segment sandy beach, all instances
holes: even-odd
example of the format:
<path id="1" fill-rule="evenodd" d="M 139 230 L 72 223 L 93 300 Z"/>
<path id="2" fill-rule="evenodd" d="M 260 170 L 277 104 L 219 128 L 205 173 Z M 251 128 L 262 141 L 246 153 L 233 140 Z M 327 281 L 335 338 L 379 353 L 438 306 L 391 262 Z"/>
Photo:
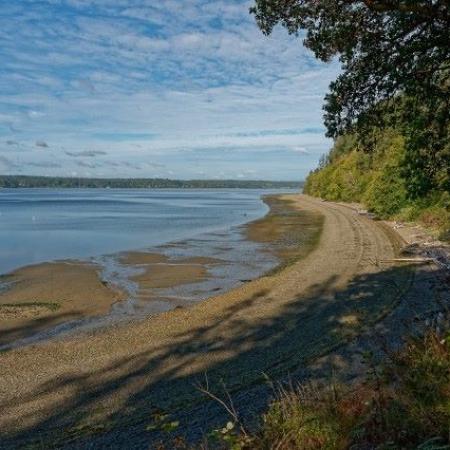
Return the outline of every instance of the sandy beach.
<path id="1" fill-rule="evenodd" d="M 161 436 L 148 428 L 156 414 L 164 411 L 180 422 L 180 432 L 187 432 L 193 439 L 215 426 L 220 426 L 226 418 L 221 408 L 203 396 L 195 386 L 208 380 L 209 388 L 215 392 L 223 392 L 223 383 L 245 415 L 256 414 L 267 402 L 267 381 L 300 373 L 328 354 L 336 351 L 379 324 L 386 324 L 393 312 L 405 306 L 404 320 L 412 320 L 416 310 L 407 308 L 404 302 L 417 297 L 423 288 L 415 268 L 392 262 L 406 241 L 383 222 L 374 221 L 346 207 L 300 195 L 282 197 L 295 209 L 286 210 L 284 218 L 276 217 L 250 225 L 249 232 L 259 234 L 259 239 L 274 238 L 288 263 L 272 273 L 188 308 L 179 309 L 129 324 L 110 327 L 91 334 L 15 349 L 0 354 L 0 427 L 4 431 L 1 448 L 40 443 L 68 448 L 147 448 Z M 285 232 L 292 218 L 306 210 L 312 226 L 317 227 L 318 219 L 323 223 L 321 234 L 310 239 L 311 245 L 295 254 L 298 225 Z M 399 330 L 385 329 L 386 336 Z"/>

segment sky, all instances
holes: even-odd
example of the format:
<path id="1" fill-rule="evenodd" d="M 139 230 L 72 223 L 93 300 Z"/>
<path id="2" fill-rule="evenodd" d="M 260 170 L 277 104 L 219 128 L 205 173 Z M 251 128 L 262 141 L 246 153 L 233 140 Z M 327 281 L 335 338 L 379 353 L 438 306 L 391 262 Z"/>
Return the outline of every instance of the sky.
<path id="1" fill-rule="evenodd" d="M 89 177 L 161 177 L 168 178 L 301 180 L 317 164 L 319 157 L 329 149 L 331 142 L 325 138 L 322 117 L 323 97 L 339 69 L 336 62 L 327 64 L 316 61 L 313 54 L 302 46 L 300 38 L 288 35 L 280 26 L 269 38 L 263 35 L 248 10 L 253 2 L 236 0 L 16 0 L 12 2 L 1 1 L 0 10 L 0 173 Z"/>

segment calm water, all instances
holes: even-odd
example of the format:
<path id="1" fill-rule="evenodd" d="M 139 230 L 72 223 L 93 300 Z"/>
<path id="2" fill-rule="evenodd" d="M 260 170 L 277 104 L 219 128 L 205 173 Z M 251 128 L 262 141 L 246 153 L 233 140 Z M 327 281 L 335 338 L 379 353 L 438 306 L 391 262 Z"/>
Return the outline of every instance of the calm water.
<path id="1" fill-rule="evenodd" d="M 94 189 L 90 190 L 16 189 L 0 189 L 0 274 L 25 265 L 60 259 L 81 259 L 97 263 L 102 280 L 126 293 L 125 300 L 115 303 L 106 315 L 72 320 L 3 346 L 7 349 L 81 331 L 88 330 L 135 318 L 140 318 L 166 311 L 178 306 L 187 306 L 206 298 L 217 295 L 263 274 L 279 262 L 266 245 L 247 240 L 241 225 L 265 215 L 268 210 L 261 197 L 265 194 L 282 191 L 256 190 L 120 190 Z M 166 288 L 152 289 L 151 298 L 142 300 L 139 295 L 139 285 L 131 278 L 142 271 L 142 267 L 123 264 L 120 251 L 141 250 L 155 252 L 177 259 L 199 256 L 213 257 L 221 262 L 208 267 L 208 277 L 202 280 Z M 6 286 L 0 282 L 0 290 Z"/>
<path id="2" fill-rule="evenodd" d="M 82 189 L 0 189 L 0 273 L 4 273 L 24 265 L 58 259 L 85 258 L 127 250 L 141 249 L 189 238 L 202 234 L 228 230 L 235 226 L 263 216 L 267 211 L 267 207 L 261 200 L 262 195 L 274 191 L 258 190 L 184 190 Z"/>

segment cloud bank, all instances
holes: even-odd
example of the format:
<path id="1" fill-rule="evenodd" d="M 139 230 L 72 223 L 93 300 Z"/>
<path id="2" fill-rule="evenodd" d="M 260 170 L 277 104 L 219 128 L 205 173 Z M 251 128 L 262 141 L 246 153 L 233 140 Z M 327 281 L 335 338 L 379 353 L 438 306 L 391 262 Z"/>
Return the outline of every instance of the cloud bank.
<path id="1" fill-rule="evenodd" d="M 195 0 L 152 2 L 144 0 L 26 0 L 3 5 L 0 20 L 0 50 L 3 62 L 0 74 L 0 152 L 9 152 L 0 162 L 1 172 L 81 176 L 167 176 L 185 178 L 233 178 L 302 179 L 330 144 L 323 134 L 321 105 L 323 96 L 338 70 L 337 64 L 320 64 L 301 45 L 301 41 L 277 29 L 272 37 L 263 36 L 248 13 L 249 1 Z"/>

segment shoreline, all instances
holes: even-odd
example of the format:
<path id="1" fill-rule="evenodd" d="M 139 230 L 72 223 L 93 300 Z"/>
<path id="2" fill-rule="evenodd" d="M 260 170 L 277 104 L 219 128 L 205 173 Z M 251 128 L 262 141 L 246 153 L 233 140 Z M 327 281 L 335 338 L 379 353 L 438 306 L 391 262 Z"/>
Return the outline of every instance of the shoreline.
<path id="1" fill-rule="evenodd" d="M 221 190 L 217 192 L 212 190 L 192 191 L 180 190 L 173 192 L 148 189 L 141 192 L 124 190 L 86 193 L 76 192 L 66 193 L 62 190 L 53 189 L 48 192 L 36 192 L 29 196 L 22 191 L 16 193 L 10 190 L 1 198 L 3 231 L 1 235 L 4 241 L 0 263 L 0 273 L 5 274 L 25 266 L 60 260 L 88 260 L 134 250 L 148 249 L 203 234 L 237 227 L 265 215 L 269 208 L 261 201 L 261 195 L 272 191 L 260 190 Z M 14 209 L 15 202 L 20 202 L 25 210 Z M 80 214 L 79 219 L 74 219 L 74 214 Z M 108 213 L 113 207 L 113 214 Z M 51 208 L 57 204 L 58 209 Z"/>
<path id="2" fill-rule="evenodd" d="M 410 307 L 405 298 L 416 298 L 426 282 L 412 276 L 412 268 L 390 262 L 404 242 L 395 231 L 389 232 L 382 224 L 361 216 L 347 208 L 301 195 L 290 196 L 296 208 L 321 214 L 324 218 L 323 230 L 317 245 L 309 254 L 273 275 L 258 278 L 226 293 L 184 309 L 178 309 L 135 322 L 98 330 L 90 335 L 36 345 L 0 353 L 0 399 L 3 409 L 0 424 L 14 444 L 32 442 L 37 435 L 44 442 L 68 442 L 101 446 L 115 445 L 148 446 L 162 435 L 147 429 L 155 411 L 165 411 L 180 422 L 180 429 L 193 441 L 203 433 L 223 424 L 226 419 L 220 407 L 208 401 L 195 388 L 208 373 L 209 387 L 219 393 L 222 379 L 243 414 L 252 416 L 266 404 L 270 390 L 266 379 L 276 380 L 293 376 L 305 376 L 306 368 L 372 329 L 375 325 L 388 323 L 394 311 L 403 311 L 399 320 L 413 319 L 416 309 L 431 306 L 421 304 Z M 401 331 L 397 319 L 396 326 L 383 332 L 387 335 Z M 311 373 L 324 375 L 325 365 L 320 364 Z M 339 360 L 340 367 L 347 367 L 342 355 Z"/>
<path id="3" fill-rule="evenodd" d="M 194 253 L 183 257 L 163 253 L 166 249 L 175 250 L 190 239 L 146 251 L 128 251 L 109 256 L 88 261 L 58 261 L 26 266 L 1 277 L 11 284 L 0 293 L 0 322 L 6 331 L 0 339 L 0 349 L 13 348 L 67 335 L 92 331 L 96 328 L 104 328 L 118 322 L 140 319 L 172 309 L 190 306 L 209 297 L 213 297 L 264 275 L 264 270 L 252 276 L 250 270 L 236 274 L 237 279 L 231 280 L 234 262 Z M 262 201 L 269 206 L 269 211 L 262 217 L 235 228 L 248 243 L 254 242 L 261 246 L 261 259 L 269 261 L 276 257 L 276 265 L 269 272 L 286 265 L 307 253 L 320 232 L 321 222 L 305 213 L 299 215 L 286 200 L 280 200 L 278 195 L 262 196 Z M 241 259 L 238 249 L 233 250 L 233 244 L 229 243 L 230 249 L 237 253 L 234 258 Z M 112 262 L 112 267 L 106 275 L 106 264 Z M 221 279 L 221 273 L 230 280 L 225 283 Z M 191 292 L 194 296 L 191 301 L 185 296 Z M 291 223 L 285 223 L 288 217 Z"/>

